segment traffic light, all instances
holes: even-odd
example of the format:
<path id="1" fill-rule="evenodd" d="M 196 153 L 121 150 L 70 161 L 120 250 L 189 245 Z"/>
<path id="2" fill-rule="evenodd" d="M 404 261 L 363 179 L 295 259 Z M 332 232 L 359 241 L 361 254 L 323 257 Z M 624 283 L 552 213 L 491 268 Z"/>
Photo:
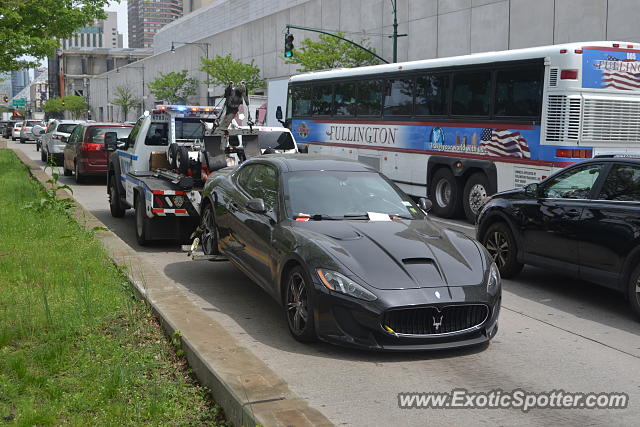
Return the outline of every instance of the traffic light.
<path id="1" fill-rule="evenodd" d="M 61 104 L 64 108 L 65 105 L 65 101 L 66 100 L 62 99 Z"/>
<path id="2" fill-rule="evenodd" d="M 4 96 L 3 99 L 3 100 L 6 104 L 9 100 L 8 96 Z"/>
<path id="3" fill-rule="evenodd" d="M 293 53 L 294 45 L 293 46 L 294 36 L 291 34 L 287 33 L 285 36 L 285 44 L 284 57 L 287 58 L 291 58 L 293 57 Z"/>

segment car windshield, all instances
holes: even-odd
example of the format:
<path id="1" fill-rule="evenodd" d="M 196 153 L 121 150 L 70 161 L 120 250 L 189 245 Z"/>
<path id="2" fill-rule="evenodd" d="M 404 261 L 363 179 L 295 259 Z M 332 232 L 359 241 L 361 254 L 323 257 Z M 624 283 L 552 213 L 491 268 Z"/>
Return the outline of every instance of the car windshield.
<path id="1" fill-rule="evenodd" d="M 18 122 L 14 124 L 14 127 L 22 127 L 23 123 L 22 122 Z"/>
<path id="2" fill-rule="evenodd" d="M 31 120 L 26 122 L 26 126 L 33 127 L 35 125 L 40 125 L 43 123 L 40 121 L 31 121 Z"/>
<path id="3" fill-rule="evenodd" d="M 56 132 L 67 133 L 69 133 L 70 134 L 77 125 L 78 124 L 72 123 L 64 123 L 66 124 L 61 124 L 57 127 Z"/>
<path id="4" fill-rule="evenodd" d="M 303 216 L 309 216 L 313 219 L 373 219 L 374 214 L 384 214 L 412 219 L 422 219 L 424 215 L 411 199 L 393 184 L 378 173 L 372 172 L 326 171 L 298 171 L 284 174 L 285 198 L 287 209 L 287 215 L 291 218 L 297 218 Z"/>
<path id="5" fill-rule="evenodd" d="M 295 147 L 292 136 L 289 132 L 260 132 L 258 137 L 259 145 L 261 149 L 266 149 L 270 148 L 276 150 L 291 150 L 295 149 Z"/>
<path id="6" fill-rule="evenodd" d="M 110 132 L 117 132 L 117 139 L 123 139 L 127 138 L 130 133 L 132 129 L 131 127 L 92 127 L 89 134 L 88 142 L 93 143 L 97 143 L 104 144 L 104 137 L 105 133 Z"/>

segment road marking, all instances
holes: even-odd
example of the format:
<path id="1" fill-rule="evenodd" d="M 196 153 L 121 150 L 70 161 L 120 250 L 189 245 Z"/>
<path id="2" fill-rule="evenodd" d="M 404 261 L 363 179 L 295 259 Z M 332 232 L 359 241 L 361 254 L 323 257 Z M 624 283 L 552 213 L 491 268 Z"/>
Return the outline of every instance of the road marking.
<path id="1" fill-rule="evenodd" d="M 435 217 L 430 216 L 430 219 L 434 220 L 434 221 L 452 226 L 460 227 L 463 228 L 475 231 L 476 229 L 475 227 L 461 224 L 454 222 L 448 221 Z"/>

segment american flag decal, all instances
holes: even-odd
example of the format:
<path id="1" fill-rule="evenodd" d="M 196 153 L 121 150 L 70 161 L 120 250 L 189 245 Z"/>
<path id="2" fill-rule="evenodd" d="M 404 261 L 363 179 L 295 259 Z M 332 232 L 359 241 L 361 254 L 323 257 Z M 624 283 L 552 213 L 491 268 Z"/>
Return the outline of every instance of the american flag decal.
<path id="1" fill-rule="evenodd" d="M 531 158 L 530 150 L 527 141 L 519 132 L 506 129 L 494 129 L 486 128 L 482 130 L 481 139 L 481 146 L 485 149 L 487 154 L 491 156 L 504 157 Z"/>
<path id="2" fill-rule="evenodd" d="M 602 77 L 602 88 L 612 88 L 622 90 L 640 90 L 640 74 L 632 71 L 638 67 L 629 67 L 629 64 L 636 61 L 630 59 L 624 60 L 611 56 L 607 57 L 608 65 L 611 64 L 614 66 L 608 66 L 603 70 Z"/>

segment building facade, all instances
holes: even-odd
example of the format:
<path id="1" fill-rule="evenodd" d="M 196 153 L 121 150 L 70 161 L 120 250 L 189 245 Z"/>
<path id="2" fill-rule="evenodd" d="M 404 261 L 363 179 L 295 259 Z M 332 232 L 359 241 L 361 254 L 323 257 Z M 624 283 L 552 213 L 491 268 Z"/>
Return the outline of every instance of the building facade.
<path id="1" fill-rule="evenodd" d="M 213 2 L 215 0 L 183 0 L 183 16 L 188 14 L 196 10 Z"/>
<path id="2" fill-rule="evenodd" d="M 31 80 L 28 70 L 24 69 L 23 70 L 13 71 L 11 73 L 11 97 L 14 97 L 26 87 L 28 86 Z"/>
<path id="3" fill-rule="evenodd" d="M 128 0 L 128 26 L 129 48 L 152 48 L 154 35 L 163 27 L 181 17 L 183 12 L 183 0 Z"/>
<path id="4" fill-rule="evenodd" d="M 175 53 L 170 53 L 172 42 L 194 42 L 207 44 L 209 57 L 231 54 L 235 58 L 247 63 L 254 62 L 266 79 L 286 77 L 296 73 L 296 65 L 286 64 L 283 57 L 285 26 L 291 24 L 343 32 L 356 42 L 367 40 L 377 53 L 388 60 L 392 59 L 393 44 L 389 36 L 393 31 L 393 16 L 390 0 L 216 0 L 165 26 L 154 37 L 154 56 L 143 60 L 148 82 L 160 73 L 188 69 L 192 76 L 202 81 L 207 77 L 200 71 L 200 58 L 205 54 L 199 46 L 176 43 Z M 398 61 L 407 61 L 443 57 L 498 50 L 513 49 L 578 41 L 615 40 L 640 42 L 640 28 L 636 22 L 640 12 L 640 0 L 397 0 L 398 32 L 407 35 L 398 40 Z M 292 29 L 296 48 L 304 38 L 318 39 L 316 33 Z M 207 98 L 207 86 L 202 82 L 193 103 L 205 103 Z M 96 106 L 107 103 L 107 95 L 102 88 Z M 212 88 L 210 95 L 218 95 L 222 88 Z M 111 73 L 113 83 L 120 78 Z"/>
<path id="5" fill-rule="evenodd" d="M 117 12 L 106 12 L 107 18 L 103 20 L 97 20 L 93 26 L 84 27 L 69 38 L 60 41 L 60 47 L 64 50 L 79 48 L 123 48 L 123 36 L 118 32 L 117 16 Z"/>

